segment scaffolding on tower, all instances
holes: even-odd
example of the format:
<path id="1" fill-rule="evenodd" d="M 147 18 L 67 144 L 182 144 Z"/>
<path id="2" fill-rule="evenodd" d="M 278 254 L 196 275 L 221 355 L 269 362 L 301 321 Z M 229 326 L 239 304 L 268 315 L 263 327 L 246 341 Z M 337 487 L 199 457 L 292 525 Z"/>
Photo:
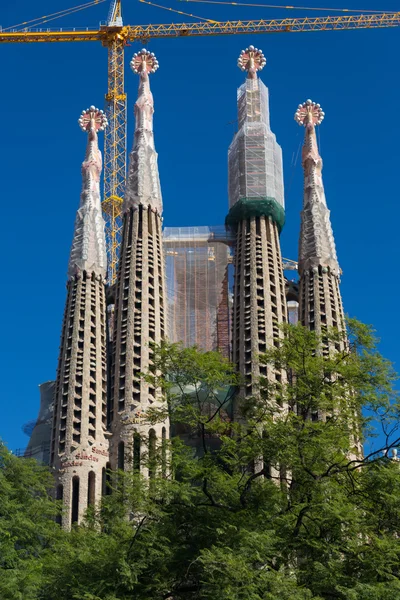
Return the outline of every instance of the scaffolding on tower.
<path id="1" fill-rule="evenodd" d="M 206 351 L 218 350 L 228 359 L 230 355 L 231 337 L 231 295 L 232 278 L 230 267 L 232 263 L 231 248 L 233 240 L 223 227 L 168 227 L 164 229 L 163 240 L 166 263 L 168 311 L 168 336 L 172 342 L 181 342 L 186 348 L 195 345 Z"/>

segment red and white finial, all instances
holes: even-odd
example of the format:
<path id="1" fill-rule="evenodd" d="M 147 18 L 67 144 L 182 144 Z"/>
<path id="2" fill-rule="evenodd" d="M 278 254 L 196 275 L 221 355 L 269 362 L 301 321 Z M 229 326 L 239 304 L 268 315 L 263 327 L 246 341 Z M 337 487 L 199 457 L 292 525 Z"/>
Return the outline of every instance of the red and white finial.
<path id="1" fill-rule="evenodd" d="M 107 127 L 108 123 L 107 119 L 103 111 L 98 109 L 92 105 L 81 113 L 81 115 L 78 121 L 79 125 L 84 132 L 89 132 L 91 128 L 91 124 L 93 121 L 96 131 L 103 131 Z"/>
<path id="2" fill-rule="evenodd" d="M 256 72 L 262 70 L 266 63 L 266 59 L 261 49 L 256 48 L 252 45 L 244 50 L 242 50 L 238 59 L 238 67 L 243 71 L 247 71 L 250 78 L 256 78 Z"/>
<path id="3" fill-rule="evenodd" d="M 296 112 L 294 117 L 297 122 L 300 126 L 306 126 L 310 123 L 314 125 L 320 125 L 324 119 L 325 115 L 320 105 L 313 102 L 312 100 L 308 99 L 307 101 L 299 105 Z"/>
<path id="4" fill-rule="evenodd" d="M 153 73 L 159 68 L 159 64 L 155 54 L 143 48 L 142 50 L 134 54 L 130 64 L 132 71 L 136 74 L 140 74 L 144 72 L 148 74 Z"/>

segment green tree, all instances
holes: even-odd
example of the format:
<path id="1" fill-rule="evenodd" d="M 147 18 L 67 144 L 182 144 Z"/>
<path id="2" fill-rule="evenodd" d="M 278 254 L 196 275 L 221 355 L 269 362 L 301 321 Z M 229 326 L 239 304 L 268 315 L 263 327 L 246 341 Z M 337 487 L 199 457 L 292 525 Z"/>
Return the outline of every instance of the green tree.
<path id="1" fill-rule="evenodd" d="M 38 591 L 42 584 L 42 559 L 46 552 L 54 543 L 60 534 L 60 527 L 55 523 L 58 507 L 51 499 L 48 492 L 54 482 L 47 469 L 39 466 L 33 459 L 20 459 L 12 455 L 4 445 L 0 443 L 0 599 L 5 600 L 36 600 Z"/>
<path id="2" fill-rule="evenodd" d="M 396 377 L 390 364 L 379 355 L 371 329 L 355 322 L 349 322 L 349 347 L 344 351 L 325 358 L 321 354 L 322 343 L 335 346 L 339 333 L 329 330 L 322 340 L 300 326 L 286 326 L 280 347 L 271 349 L 262 359 L 271 369 L 284 368 L 291 376 L 288 385 L 267 380 L 260 381 L 260 394 L 245 403 L 236 400 L 233 391 L 240 383 L 231 365 L 217 354 L 165 344 L 155 349 L 154 371 L 146 376 L 166 394 L 170 417 L 184 437 L 173 438 L 166 454 L 159 450 L 157 475 L 147 482 L 136 474 L 119 474 L 111 496 L 107 497 L 98 516 L 70 534 L 68 554 L 54 554 L 46 573 L 47 588 L 40 599 L 125 600 L 131 599 L 296 600 L 386 600 L 400 597 L 400 464 L 388 457 L 389 448 L 397 446 L 398 402 L 393 386 Z M 359 454 L 359 441 L 371 440 L 365 457 Z M 154 410 L 147 417 L 153 421 L 166 416 Z M 168 463 L 167 475 L 162 475 L 165 459 Z"/>
<path id="3" fill-rule="evenodd" d="M 398 445 L 399 406 L 394 387 L 396 377 L 390 364 L 380 356 L 370 328 L 349 321 L 349 343 L 345 350 L 324 358 L 321 348 L 338 343 L 338 332 L 326 331 L 323 340 L 300 326 L 285 326 L 280 347 L 269 350 L 262 359 L 271 371 L 284 368 L 289 374 L 289 382 L 260 380 L 258 395 L 243 402 L 235 394 L 240 381 L 233 367 L 218 354 L 164 344 L 154 349 L 154 369 L 145 376 L 164 392 L 171 421 L 179 435 L 142 458 L 152 466 L 153 477 L 147 482 L 136 472 L 114 475 L 112 494 L 105 497 L 100 511 L 88 514 L 86 522 L 69 533 L 54 529 L 50 519 L 54 506 L 45 493 L 46 483 L 38 487 L 36 467 L 4 454 L 20 472 L 8 478 L 8 501 L 0 505 L 1 534 L 19 533 L 3 546 L 3 572 L 9 564 L 16 575 L 9 577 L 0 598 L 47 600 L 390 600 L 400 598 L 400 463 L 390 458 L 390 449 Z M 22 533 L 24 519 L 34 521 L 34 508 L 40 501 L 46 507 L 38 521 L 39 529 L 28 525 L 25 543 Z M 152 422 L 165 418 L 165 410 L 152 410 L 146 417 Z M 18 578 L 26 574 L 33 582 L 26 593 Z M 360 440 L 367 449 L 363 457 L 359 452 Z"/>

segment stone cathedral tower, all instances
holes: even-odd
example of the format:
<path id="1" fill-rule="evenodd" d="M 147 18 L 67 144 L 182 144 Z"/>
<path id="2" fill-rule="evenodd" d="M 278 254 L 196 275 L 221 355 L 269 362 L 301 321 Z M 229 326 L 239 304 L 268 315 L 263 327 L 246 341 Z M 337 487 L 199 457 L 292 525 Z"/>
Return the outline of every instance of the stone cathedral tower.
<path id="1" fill-rule="evenodd" d="M 345 327 L 342 303 L 339 285 L 340 271 L 330 219 L 330 212 L 327 207 L 322 177 L 322 159 L 319 153 L 316 135 L 316 126 L 322 123 L 324 114 L 319 104 L 308 100 L 299 106 L 295 115 L 295 119 L 300 125 L 305 127 L 305 136 L 302 154 L 302 161 L 304 172 L 304 186 L 303 209 L 301 213 L 301 227 L 299 243 L 299 318 L 303 325 L 321 334 L 326 327 L 335 327 L 342 331 Z M 343 342 L 337 344 L 337 350 L 342 349 Z M 330 352 L 328 348 L 323 348 L 324 353 Z"/>
<path id="2" fill-rule="evenodd" d="M 285 376 L 281 371 L 267 372 L 267 367 L 259 365 L 259 354 L 278 342 L 280 335 L 279 325 L 287 320 L 287 312 L 279 235 L 284 223 L 284 198 L 282 164 L 282 152 L 270 127 L 268 89 L 257 76 L 257 71 L 263 68 L 266 61 L 261 51 L 251 46 L 239 56 L 239 67 L 248 74 L 246 81 L 238 90 L 238 130 L 229 148 L 228 161 L 229 193 L 230 210 L 226 222 L 236 232 L 235 275 L 233 307 L 233 359 L 244 379 L 243 395 L 250 396 L 256 393 L 255 383 L 260 375 L 269 377 L 271 381 L 281 382 Z"/>
<path id="3" fill-rule="evenodd" d="M 56 496 L 64 502 L 63 527 L 68 528 L 75 522 L 80 522 L 87 507 L 100 499 L 105 476 L 105 467 L 108 460 L 107 419 L 106 342 L 106 307 L 105 294 L 106 254 L 104 226 L 101 210 L 99 187 L 102 161 L 98 145 L 97 131 L 104 129 L 107 123 L 103 112 L 92 106 L 81 114 L 79 122 L 82 129 L 89 134 L 85 159 L 82 165 L 82 177 L 83 181 L 80 205 L 76 218 L 74 235 L 68 270 L 67 295 L 60 349 L 55 395 L 50 462 L 56 473 Z"/>
<path id="4" fill-rule="evenodd" d="M 158 63 L 153 53 L 143 50 L 133 56 L 131 67 L 140 78 L 138 96 L 135 106 L 135 128 L 133 148 L 130 154 L 129 166 L 123 211 L 123 235 L 116 290 L 111 392 L 111 429 L 113 434 L 110 454 L 112 469 L 140 469 L 144 475 L 148 474 L 141 461 L 145 452 L 149 453 L 168 436 L 168 424 L 147 425 L 145 414 L 149 407 L 159 407 L 161 400 L 156 390 L 143 380 L 140 374 L 152 368 L 152 343 L 159 343 L 164 339 L 166 330 L 166 296 L 162 234 L 162 200 L 153 132 L 153 97 L 150 90 L 149 75 L 157 70 Z"/>

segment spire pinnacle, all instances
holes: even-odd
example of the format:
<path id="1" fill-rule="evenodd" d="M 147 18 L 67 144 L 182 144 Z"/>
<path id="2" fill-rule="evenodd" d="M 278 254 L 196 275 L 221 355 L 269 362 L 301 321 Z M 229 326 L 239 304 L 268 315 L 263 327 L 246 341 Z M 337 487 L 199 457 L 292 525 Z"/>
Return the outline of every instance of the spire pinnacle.
<path id="1" fill-rule="evenodd" d="M 263 69 L 266 63 L 266 59 L 261 49 L 256 48 L 252 45 L 242 51 L 238 59 L 238 67 L 243 71 L 247 71 L 248 75 L 247 74 L 248 79 L 257 79 L 257 72 Z"/>
<path id="2" fill-rule="evenodd" d="M 324 119 L 325 115 L 320 105 L 313 102 L 313 101 L 309 99 L 302 104 L 299 104 L 298 108 L 295 114 L 295 119 L 300 126 L 314 125 L 320 125 Z"/>
<path id="3" fill-rule="evenodd" d="M 106 272 L 106 252 L 104 228 L 104 222 L 101 211 L 100 190 L 100 179 L 102 167 L 102 160 L 101 153 L 98 147 L 98 131 L 103 131 L 108 123 L 103 111 L 92 106 L 82 112 L 78 122 L 82 130 L 88 134 L 88 138 L 85 159 L 82 165 L 82 187 L 80 205 L 76 217 L 74 235 L 70 257 L 68 272 L 69 277 L 73 276 L 79 271 L 95 272 L 104 277 Z"/>
<path id="4" fill-rule="evenodd" d="M 140 75 L 143 74 L 154 73 L 159 67 L 159 63 L 154 54 L 143 48 L 139 53 L 134 54 L 130 64 L 133 72 Z"/>
<path id="5" fill-rule="evenodd" d="M 299 248 L 299 270 L 300 274 L 306 270 L 321 267 L 330 269 L 335 275 L 339 275 L 340 271 L 337 259 L 336 249 L 330 219 L 330 213 L 327 207 L 322 177 L 322 159 L 319 153 L 315 127 L 321 124 L 324 119 L 325 115 L 320 105 L 309 99 L 298 107 L 294 117 L 297 123 L 305 128 L 305 136 L 302 154 L 302 163 L 304 171 L 304 188 L 303 209 L 301 215 L 301 230 Z"/>
<path id="6" fill-rule="evenodd" d="M 130 64 L 134 73 L 140 76 L 138 96 L 135 106 L 135 123 L 134 142 L 130 157 L 124 205 L 124 210 L 141 205 L 149 206 L 153 210 L 161 215 L 162 209 L 162 201 L 157 162 L 157 155 L 154 144 L 153 125 L 154 102 L 150 88 L 149 75 L 155 73 L 159 66 L 157 59 L 154 54 L 143 48 L 140 52 L 134 54 Z"/>

